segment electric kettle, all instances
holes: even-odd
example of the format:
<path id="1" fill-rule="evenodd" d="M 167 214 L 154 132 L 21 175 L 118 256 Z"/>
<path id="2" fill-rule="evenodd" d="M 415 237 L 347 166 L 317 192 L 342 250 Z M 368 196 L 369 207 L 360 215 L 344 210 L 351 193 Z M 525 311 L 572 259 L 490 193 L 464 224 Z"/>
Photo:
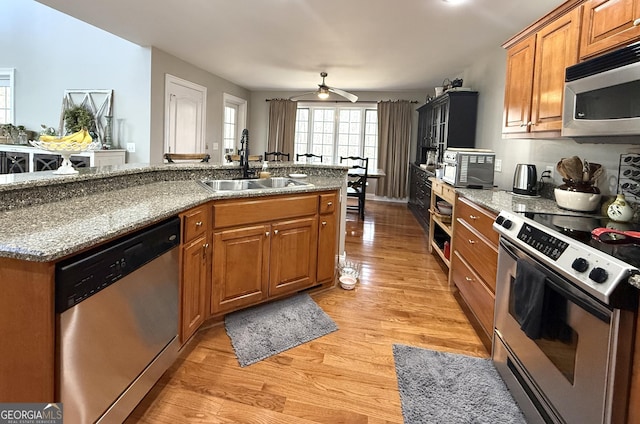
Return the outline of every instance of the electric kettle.
<path id="1" fill-rule="evenodd" d="M 533 196 L 537 195 L 537 175 L 536 166 L 532 164 L 517 164 L 515 170 L 513 181 L 513 193 L 522 195 Z"/>

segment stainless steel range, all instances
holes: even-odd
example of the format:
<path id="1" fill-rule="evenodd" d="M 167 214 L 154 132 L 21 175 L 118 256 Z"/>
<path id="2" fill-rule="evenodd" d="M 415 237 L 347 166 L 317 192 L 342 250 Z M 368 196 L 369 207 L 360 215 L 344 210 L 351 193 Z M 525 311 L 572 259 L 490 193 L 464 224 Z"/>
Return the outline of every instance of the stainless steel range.
<path id="1" fill-rule="evenodd" d="M 531 423 L 624 423 L 626 419 L 635 317 L 638 301 L 638 291 L 632 284 L 640 284 L 640 246 L 621 239 L 599 240 L 592 237 L 591 231 L 607 223 L 598 217 L 537 214 L 518 214 L 502 211 L 492 226 L 501 234 L 498 261 L 493 359 L 498 370 Z"/>

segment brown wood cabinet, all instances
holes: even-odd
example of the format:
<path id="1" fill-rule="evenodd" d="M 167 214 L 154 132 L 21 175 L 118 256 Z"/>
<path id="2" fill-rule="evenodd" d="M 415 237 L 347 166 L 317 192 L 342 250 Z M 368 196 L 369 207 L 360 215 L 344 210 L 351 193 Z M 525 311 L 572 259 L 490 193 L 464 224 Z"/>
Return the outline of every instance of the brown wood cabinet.
<path id="1" fill-rule="evenodd" d="M 213 264 L 213 275 L 210 306 L 211 314 L 216 315 L 228 312 L 273 298 L 308 288 L 320 283 L 333 281 L 337 235 L 337 192 L 281 196 L 259 199 L 218 201 L 214 203 Z"/>
<path id="2" fill-rule="evenodd" d="M 580 59 L 588 58 L 640 39 L 640 0 L 590 0 L 585 2 L 582 23 L 582 31 L 580 43 Z"/>
<path id="3" fill-rule="evenodd" d="M 180 258 L 181 263 L 180 300 L 180 341 L 183 345 L 195 332 L 208 316 L 207 299 L 207 289 L 210 278 L 211 263 L 210 220 L 210 205 L 205 205 L 190 210 L 181 214 L 183 237 Z"/>
<path id="4" fill-rule="evenodd" d="M 533 133 L 545 136 L 560 134 L 562 123 L 562 108 L 565 68 L 578 62 L 578 45 L 580 29 L 581 8 L 575 8 L 552 21 L 524 39 L 508 46 L 507 59 L 507 70 L 505 88 L 505 102 L 503 118 L 503 133 L 512 137 L 531 137 Z"/>
<path id="5" fill-rule="evenodd" d="M 490 346 L 493 333 L 493 325 L 498 248 L 498 234 L 493 230 L 492 225 L 496 215 L 478 206 L 464 198 L 458 197 L 455 208 L 456 212 L 453 235 L 453 249 L 451 271 L 451 280 L 458 290 L 464 302 L 473 315 L 482 332 L 481 337 L 486 344 Z"/>
<path id="6" fill-rule="evenodd" d="M 213 239 L 214 250 L 213 261 L 213 273 L 211 307 L 211 314 L 227 312 L 257 303 L 267 298 L 268 293 L 270 246 L 270 225 L 254 225 L 240 228 L 235 228 L 214 232 Z"/>
<path id="7" fill-rule="evenodd" d="M 317 261 L 317 282 L 329 285 L 333 284 L 336 267 L 336 257 L 338 237 L 338 228 L 339 224 L 337 215 L 338 207 L 338 198 L 336 193 L 319 195 L 319 215 Z"/>

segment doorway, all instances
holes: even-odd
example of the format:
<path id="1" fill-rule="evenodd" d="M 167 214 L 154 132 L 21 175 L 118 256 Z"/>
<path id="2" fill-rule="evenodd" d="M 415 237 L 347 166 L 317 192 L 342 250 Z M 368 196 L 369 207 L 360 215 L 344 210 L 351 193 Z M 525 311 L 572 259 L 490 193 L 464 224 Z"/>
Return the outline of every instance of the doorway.
<path id="1" fill-rule="evenodd" d="M 164 151 L 170 153 L 204 153 L 206 149 L 204 137 L 205 131 L 206 102 L 207 88 L 166 73 L 165 82 L 165 136 Z"/>

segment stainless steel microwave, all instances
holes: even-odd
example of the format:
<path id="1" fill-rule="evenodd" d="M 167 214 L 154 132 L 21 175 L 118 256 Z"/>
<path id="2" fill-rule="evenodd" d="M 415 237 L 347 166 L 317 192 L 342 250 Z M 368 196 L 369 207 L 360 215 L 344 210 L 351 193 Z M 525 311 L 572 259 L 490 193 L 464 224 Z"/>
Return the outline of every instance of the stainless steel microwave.
<path id="1" fill-rule="evenodd" d="M 487 189 L 493 187 L 494 177 L 494 170 L 495 154 L 493 151 L 484 149 L 447 149 L 444 154 L 443 159 L 443 173 L 442 180 L 456 187 L 479 188 Z"/>
<path id="2" fill-rule="evenodd" d="M 614 51 L 566 68 L 562 121 L 562 135 L 570 137 L 619 136 L 640 136 L 640 41 Z"/>

